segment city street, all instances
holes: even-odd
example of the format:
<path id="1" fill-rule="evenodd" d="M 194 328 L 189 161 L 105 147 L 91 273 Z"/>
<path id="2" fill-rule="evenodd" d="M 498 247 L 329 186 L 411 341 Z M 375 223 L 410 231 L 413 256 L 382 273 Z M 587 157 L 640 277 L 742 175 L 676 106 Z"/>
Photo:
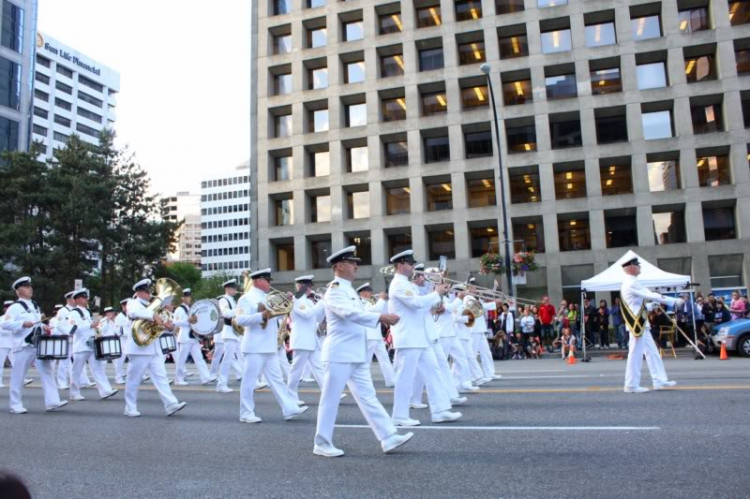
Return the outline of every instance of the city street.
<path id="1" fill-rule="evenodd" d="M 7 413 L 8 388 L 0 389 L 0 467 L 16 472 L 28 482 L 35 497 L 87 498 L 186 497 L 511 497 L 675 497 L 748 497 L 750 482 L 750 359 L 732 357 L 723 363 L 715 357 L 700 362 L 687 358 L 665 360 L 668 374 L 679 383 L 673 390 L 628 395 L 622 392 L 625 362 L 596 356 L 591 363 L 570 365 L 549 356 L 540 360 L 496 362 L 503 379 L 488 383 L 460 409 L 465 415 L 458 423 L 433 425 L 426 410 L 411 410 L 424 426 L 416 428 L 413 440 L 390 456 L 384 454 L 351 397 L 342 401 L 334 442 L 347 453 L 341 458 L 329 459 L 312 455 L 318 393 L 316 384 L 302 384 L 301 396 L 311 407 L 299 420 L 285 422 L 269 390 L 255 394 L 262 424 L 239 424 L 239 391 L 223 396 L 204 386 L 177 387 L 174 391 L 189 405 L 174 417 L 166 418 L 159 397 L 149 382 L 143 386 L 139 403 L 142 418 L 124 418 L 124 392 L 109 400 L 99 402 L 96 390 L 85 390 L 86 401 L 72 402 L 58 413 L 45 413 L 36 371 L 30 372 L 37 381 L 25 390 L 26 416 Z M 393 390 L 385 388 L 374 364 L 379 398 L 390 412 Z M 651 382 L 644 365 L 644 386 Z"/>

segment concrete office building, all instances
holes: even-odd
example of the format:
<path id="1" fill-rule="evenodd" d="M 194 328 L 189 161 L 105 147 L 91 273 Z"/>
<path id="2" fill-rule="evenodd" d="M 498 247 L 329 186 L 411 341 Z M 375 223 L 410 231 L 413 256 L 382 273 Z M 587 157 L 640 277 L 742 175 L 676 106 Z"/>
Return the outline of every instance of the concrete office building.
<path id="1" fill-rule="evenodd" d="M 37 0 L 0 0 L 0 151 L 15 150 L 27 150 L 30 143 L 34 55 L 34 50 L 37 32 Z"/>
<path id="2" fill-rule="evenodd" d="M 191 263 L 200 269 L 201 259 L 201 229 L 200 196 L 191 194 L 183 191 L 161 199 L 162 218 L 166 221 L 181 224 L 176 235 L 177 241 L 174 251 L 167 254 L 167 262 Z"/>
<path id="3" fill-rule="evenodd" d="M 116 119 L 116 97 L 120 89 L 120 77 L 119 73 L 95 61 L 74 49 L 65 45 L 46 34 L 39 33 L 37 37 L 37 50 L 36 54 L 33 119 L 33 139 L 41 141 L 47 146 L 43 156 L 52 160 L 54 150 L 63 147 L 71 134 L 75 133 L 85 142 L 99 144 L 99 133 L 105 128 L 113 129 Z"/>
<path id="4" fill-rule="evenodd" d="M 696 0 L 619 2 L 612 0 L 409 0 L 395 1 L 274 0 L 260 2 L 253 17 L 256 128 L 250 142 L 257 152 L 258 265 L 275 267 L 279 286 L 312 269 L 322 283 L 331 276 L 324 259 L 332 249 L 356 242 L 365 262 L 358 277 L 382 285 L 378 270 L 396 252 L 411 246 L 419 259 L 434 264 L 440 255 L 449 256 L 449 272 L 460 279 L 479 270 L 479 257 L 490 249 L 503 251 L 497 152 L 488 85 L 479 68 L 485 61 L 492 66 L 491 79 L 499 109 L 508 219 L 514 248 L 536 250 L 541 270 L 527 275 L 527 284 L 518 286 L 518 295 L 535 298 L 548 293 L 556 305 L 562 297 L 577 297 L 581 280 L 600 272 L 630 248 L 666 270 L 690 274 L 702 289 L 747 286 L 750 274 L 750 170 L 748 163 L 750 112 L 750 12 L 750 0 Z"/>
<path id="5" fill-rule="evenodd" d="M 201 222 L 201 269 L 205 278 L 219 273 L 239 276 L 243 270 L 249 270 L 252 249 L 250 211 L 250 179 L 249 162 L 246 162 L 231 170 L 217 173 L 212 173 L 201 182 L 200 208 Z"/>

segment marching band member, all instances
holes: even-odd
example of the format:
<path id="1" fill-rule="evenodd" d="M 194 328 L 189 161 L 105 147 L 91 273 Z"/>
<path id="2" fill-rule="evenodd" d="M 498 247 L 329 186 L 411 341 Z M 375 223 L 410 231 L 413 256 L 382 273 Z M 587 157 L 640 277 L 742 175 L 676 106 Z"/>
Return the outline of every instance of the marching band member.
<path id="1" fill-rule="evenodd" d="M 621 308 L 623 319 L 630 334 L 629 349 L 625 377 L 624 393 L 640 393 L 649 392 L 647 388 L 640 386 L 641 367 L 643 358 L 645 354 L 653 385 L 654 391 L 677 385 L 675 381 L 669 381 L 661 357 L 651 334 L 648 313 L 659 306 L 652 302 L 674 306 L 677 310 L 684 305 L 684 300 L 677 298 L 671 298 L 649 290 L 636 279 L 641 272 L 639 258 L 634 258 L 622 264 L 626 276 L 621 289 Z"/>
<path id="2" fill-rule="evenodd" d="M 388 354 L 385 347 L 380 324 L 372 328 L 367 328 L 367 357 L 368 367 L 372 365 L 373 354 L 377 357 L 378 362 L 386 387 L 393 387 L 395 384 L 395 373 Z M 369 281 L 356 289 L 356 290 L 367 312 L 382 314 L 387 313 L 387 296 L 385 292 L 379 294 L 376 301 L 373 296 L 373 290 Z"/>
<path id="3" fill-rule="evenodd" d="M 236 317 L 236 323 L 245 328 L 241 346 L 245 366 L 240 389 L 241 393 L 240 422 L 249 423 L 257 423 L 262 421 L 255 413 L 254 394 L 255 386 L 260 374 L 264 374 L 273 394 L 283 413 L 285 420 L 292 420 L 305 412 L 308 407 L 299 407 L 294 399 L 289 393 L 283 381 L 277 354 L 278 332 L 278 322 L 267 308 L 266 295 L 271 289 L 271 268 L 257 271 L 250 274 L 253 281 L 253 287 L 241 297 L 238 307 L 239 312 Z"/>
<path id="4" fill-rule="evenodd" d="M 67 359 L 58 361 L 57 370 L 57 382 L 59 390 L 65 390 L 69 389 L 73 364 L 73 352 L 74 334 L 69 333 L 68 320 L 70 313 L 77 306 L 73 297 L 74 291 L 70 291 L 64 295 L 67 304 L 59 310 L 56 315 L 57 320 L 55 334 L 63 335 L 69 334 L 69 354 Z M 85 367 L 81 372 L 81 376 L 79 382 L 79 386 L 90 388 L 94 386 L 88 377 Z"/>
<path id="5" fill-rule="evenodd" d="M 217 378 L 211 376 L 202 354 L 201 346 L 191 327 L 198 319 L 194 316 L 190 316 L 190 307 L 192 300 L 192 293 L 190 288 L 185 288 L 183 292 L 182 304 L 175 310 L 173 319 L 175 326 L 179 327 L 179 333 L 177 341 L 180 345 L 179 355 L 176 367 L 175 381 L 175 385 L 182 386 L 186 386 L 189 384 L 185 381 L 186 373 L 185 368 L 188 356 L 192 356 L 193 361 L 197 368 L 201 378 L 201 382 L 205 385 L 217 380 Z"/>
<path id="6" fill-rule="evenodd" d="M 216 376 L 219 381 L 217 384 L 217 391 L 225 393 L 229 393 L 233 391 L 227 387 L 229 373 L 230 369 L 227 369 L 223 387 L 230 391 L 220 390 L 221 384 L 221 375 L 222 365 L 224 361 L 226 347 L 224 337 L 224 333 L 228 327 L 231 332 L 231 318 L 223 317 L 224 323 L 224 327 L 221 334 L 217 334 L 213 335 L 214 351 L 210 369 L 210 377 Z M 236 279 L 232 279 L 222 284 L 226 294 L 216 297 L 223 315 L 224 314 L 222 306 L 228 310 L 225 298 L 231 293 L 230 289 L 234 290 L 230 297 L 232 300 L 232 306 L 234 306 L 234 294 L 236 294 Z M 235 344 L 235 355 L 228 359 L 229 366 L 234 367 L 237 374 L 237 380 L 240 381 L 242 371 L 237 360 L 237 344 Z M 232 330 L 231 334 L 234 334 Z"/>
<path id="7" fill-rule="evenodd" d="M 489 302 L 484 302 L 480 300 L 484 309 L 484 315 L 476 318 L 471 328 L 472 338 L 472 354 L 473 358 L 479 356 L 483 373 L 482 384 L 502 377 L 495 373 L 494 361 L 489 346 L 486 335 L 488 328 L 486 317 L 488 310 L 497 310 L 497 303 L 493 301 Z M 475 286 L 476 278 L 469 278 L 469 294 L 476 290 Z"/>
<path id="8" fill-rule="evenodd" d="M 477 360 L 477 356 L 472 354 L 472 339 L 471 328 L 467 325 L 469 321 L 469 316 L 463 314 L 465 307 L 465 301 L 467 294 L 464 289 L 459 289 L 457 296 L 457 303 L 453 304 L 454 310 L 454 323 L 460 344 L 464 350 L 467 359 L 471 381 L 478 386 L 487 382 L 483 377 L 483 372 Z M 461 375 L 456 369 L 454 365 L 454 377 Z"/>
<path id="9" fill-rule="evenodd" d="M 124 348 L 124 354 L 128 355 L 128 366 L 125 397 L 126 403 L 125 415 L 131 417 L 137 417 L 141 415 L 137 410 L 137 399 L 139 388 L 144 374 L 148 369 L 152 381 L 162 400 L 167 416 L 171 416 L 186 406 L 186 402 L 180 402 L 173 394 L 169 386 L 162 352 L 158 340 L 146 346 L 138 346 L 131 334 Z M 151 299 L 151 279 L 144 279 L 134 284 L 135 298 L 129 301 L 127 305 L 127 315 L 131 322 L 128 327 L 132 328 L 132 322 L 139 319 L 151 321 L 160 326 L 174 326 L 170 324 L 165 324 L 158 313 L 147 309 Z"/>
<path id="10" fill-rule="evenodd" d="M 440 340 L 444 353 L 450 356 L 453 361 L 453 379 L 459 393 L 464 393 L 478 391 L 478 387 L 473 386 L 471 381 L 472 377 L 468 358 L 465 350 L 458 336 L 458 331 L 459 324 L 456 324 L 456 311 L 463 302 L 456 295 L 456 291 L 465 289 L 463 285 L 458 284 L 453 286 L 450 295 L 443 298 L 442 308 L 437 310 L 438 316 L 436 325 L 440 333 Z"/>
<path id="11" fill-rule="evenodd" d="M 76 291 L 72 296 L 77 306 L 68 314 L 67 326 L 68 334 L 73 330 L 75 336 L 73 347 L 74 360 L 71 378 L 70 391 L 70 400 L 81 401 L 86 399 L 80 394 L 80 374 L 87 362 L 93 374 L 101 399 L 104 400 L 116 394 L 119 390 L 112 388 L 105 374 L 104 363 L 94 358 L 93 340 L 99 323 L 93 322 L 88 307 L 89 292 L 85 287 Z"/>
<path id="12" fill-rule="evenodd" d="M 30 277 L 22 277 L 14 282 L 12 288 L 19 299 L 10 306 L 4 316 L 3 328 L 12 333 L 13 350 L 15 357 L 11 373 L 10 388 L 10 412 L 14 414 L 24 414 L 28 412 L 23 406 L 22 399 L 22 392 L 27 372 L 34 361 L 40 376 L 44 395 L 46 411 L 53 411 L 67 405 L 68 401 L 60 399 L 52 367 L 52 361 L 36 359 L 36 350 L 33 339 L 36 330 L 41 329 L 42 334 L 51 335 L 52 331 L 47 325 L 41 324 L 42 315 L 36 303 L 32 299 L 33 291 Z"/>
<path id="13" fill-rule="evenodd" d="M 231 279 L 223 284 L 225 294 L 218 300 L 224 323 L 222 334 L 222 338 L 224 343 L 223 356 L 221 362 L 216 391 L 222 393 L 233 393 L 233 389 L 228 388 L 228 379 L 230 372 L 236 361 L 236 356 L 239 351 L 240 337 L 233 331 L 232 320 L 236 314 L 236 304 L 234 296 L 237 294 L 237 279 Z"/>
<path id="14" fill-rule="evenodd" d="M 374 328 L 380 323 L 392 325 L 400 321 L 395 314 L 379 314 L 365 311 L 352 284 L 361 260 L 355 256 L 356 246 L 351 246 L 330 255 L 327 260 L 332 266 L 335 278 L 327 289 L 324 300 L 327 325 L 327 335 L 323 343 L 322 360 L 328 364 L 323 384 L 319 407 L 313 453 L 320 456 L 331 457 L 343 456 L 344 451 L 333 446 L 333 432 L 340 402 L 340 396 L 347 385 L 365 418 L 378 439 L 384 452 L 389 453 L 413 438 L 413 432 L 401 436 L 376 396 L 367 359 L 367 337 L 366 328 Z"/>
<path id="15" fill-rule="evenodd" d="M 400 320 L 392 329 L 392 333 L 396 355 L 396 379 L 392 417 L 394 423 L 398 426 L 418 426 L 420 422 L 409 417 L 409 406 L 417 369 L 421 372 L 426 384 L 433 423 L 455 421 L 463 415 L 458 412 L 451 412 L 451 403 L 439 377 L 434 375 L 440 369 L 425 328 L 424 313 L 434 305 L 439 304 L 449 288 L 448 284 L 438 284 L 430 294 L 421 297 L 418 289 L 410 281 L 415 263 L 412 250 L 407 250 L 392 257 L 389 262 L 395 266 L 394 278 L 390 286 L 388 307 L 389 313 L 399 316 Z"/>
<path id="16" fill-rule="evenodd" d="M 316 303 L 308 297 L 313 291 L 313 275 L 305 275 L 295 279 L 297 292 L 291 316 L 293 327 L 290 342 L 290 346 L 293 351 L 293 359 L 288 379 L 287 387 L 291 396 L 299 403 L 298 389 L 304 366 L 310 366 L 312 374 L 322 388 L 324 370 L 318 354 L 317 329 L 318 323 L 323 320 L 325 311 L 322 301 Z"/>
<path id="17" fill-rule="evenodd" d="M 2 381 L 5 362 L 6 358 L 9 358 L 13 347 L 12 336 L 12 332 L 3 328 L 2 322 L 4 322 L 5 315 L 9 307 L 13 304 L 13 300 L 6 300 L 3 305 L 3 317 L 0 321 L 0 388 L 6 388 Z M 13 363 L 11 359 L 11 366 Z"/>
<path id="18" fill-rule="evenodd" d="M 124 299 L 119 302 L 121 307 L 121 312 L 117 314 L 114 321 L 115 333 L 120 339 L 123 347 L 131 333 L 127 316 L 127 304 L 130 299 Z M 120 357 L 114 360 L 115 374 L 115 383 L 121 385 L 125 383 L 124 364 L 126 356 L 124 352 Z"/>

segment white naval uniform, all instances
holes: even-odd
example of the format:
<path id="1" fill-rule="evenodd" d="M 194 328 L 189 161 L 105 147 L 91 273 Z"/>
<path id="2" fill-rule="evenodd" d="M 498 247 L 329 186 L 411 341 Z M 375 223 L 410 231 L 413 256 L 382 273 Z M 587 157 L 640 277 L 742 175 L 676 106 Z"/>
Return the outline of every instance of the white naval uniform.
<path id="1" fill-rule="evenodd" d="M 373 355 L 377 358 L 380 369 L 386 386 L 390 387 L 395 385 L 395 372 L 389 356 L 386 350 L 380 324 L 372 328 L 367 328 L 367 357 L 368 367 L 372 364 Z M 366 301 L 362 301 L 366 311 L 379 314 L 383 314 L 387 313 L 387 301 L 379 298 L 375 304 Z"/>
<path id="2" fill-rule="evenodd" d="M 114 325 L 114 334 L 119 337 L 121 342 L 121 348 L 123 348 L 131 334 L 131 332 L 128 318 L 124 313 L 120 312 L 115 318 Z M 126 356 L 123 352 L 121 356 L 113 361 L 115 369 L 115 382 L 119 384 L 124 384 L 125 375 L 124 364 Z"/>
<path id="3" fill-rule="evenodd" d="M 468 364 L 469 374 L 471 381 L 479 381 L 483 376 L 483 372 L 477 360 L 477 356 L 472 353 L 472 339 L 471 328 L 467 326 L 469 320 L 468 316 L 462 315 L 465 309 L 464 302 L 458 298 L 452 305 L 453 309 L 453 315 L 454 325 L 460 345 L 464 350 Z M 454 378 L 459 380 L 460 374 L 456 369 L 454 364 Z"/>
<path id="4" fill-rule="evenodd" d="M 493 379 L 496 373 L 494 363 L 487 339 L 486 334 L 488 327 L 486 316 L 487 311 L 492 310 L 496 310 L 496 302 L 484 303 L 483 301 L 482 305 L 486 314 L 476 319 L 471 329 L 472 351 L 472 358 L 479 356 L 484 377 Z"/>
<path id="5" fill-rule="evenodd" d="M 123 351 L 128 357 L 128 363 L 125 398 L 126 402 L 126 411 L 137 412 L 137 403 L 138 393 L 144 373 L 148 370 L 153 384 L 160 396 L 165 408 L 175 405 L 179 402 L 172 392 L 167 378 L 163 355 L 157 339 L 147 346 L 138 346 L 131 334 L 126 343 Z M 132 322 L 140 319 L 153 320 L 154 313 L 147 309 L 149 302 L 138 298 L 129 300 L 127 307 L 127 315 L 131 322 L 128 327 L 132 329 Z"/>
<path id="6" fill-rule="evenodd" d="M 12 353 L 12 348 L 13 344 L 12 339 L 12 332 L 4 329 L 3 324 L 5 321 L 5 316 L 0 318 L 0 387 L 6 387 L 3 383 L 3 375 L 5 362 L 6 358 L 11 358 L 11 364 L 13 364 Z"/>
<path id="7" fill-rule="evenodd" d="M 290 342 L 290 347 L 293 351 L 293 359 L 287 385 L 290 394 L 296 401 L 299 397 L 298 392 L 299 383 L 305 366 L 309 366 L 313 376 L 321 388 L 323 384 L 324 368 L 320 359 L 317 338 L 317 325 L 324 319 L 325 311 L 322 301 L 316 304 L 305 295 L 294 300 L 294 307 L 291 313 L 292 327 Z"/>
<path id="8" fill-rule="evenodd" d="M 232 367 L 236 367 L 237 377 L 241 379 L 241 371 L 236 365 L 238 354 L 239 354 L 240 338 L 234 331 L 231 321 L 237 314 L 237 305 L 234 298 L 228 295 L 224 295 L 218 300 L 221 313 L 224 323 L 222 334 L 223 344 L 223 356 L 221 362 L 216 390 L 219 391 L 227 388 L 228 380 Z"/>
<path id="9" fill-rule="evenodd" d="M 36 349 L 34 345 L 26 343 L 24 339 L 31 333 L 33 328 L 24 328 L 23 323 L 27 321 L 38 323 L 41 319 L 42 313 L 32 300 L 24 300 L 20 299 L 9 307 L 4 317 L 3 328 L 12 333 L 12 347 L 15 358 L 11 373 L 10 388 L 10 411 L 20 411 L 24 409 L 22 401 L 22 392 L 24 381 L 31 364 L 35 363 L 41 379 L 46 408 L 53 408 L 61 404 L 53 370 L 53 361 L 36 359 Z M 25 303 L 26 309 L 20 302 Z"/>
<path id="10" fill-rule="evenodd" d="M 333 433 L 342 392 L 347 385 L 376 438 L 381 442 L 397 433 L 396 429 L 384 408 L 377 398 L 373 384 L 367 359 L 367 339 L 366 328 L 375 328 L 379 321 L 380 315 L 376 313 L 366 312 L 362 303 L 350 281 L 342 278 L 336 278 L 327 289 L 324 299 L 327 328 L 327 334 L 323 342 L 322 359 L 328 366 L 325 374 L 318 411 L 316 433 L 314 443 L 319 446 L 333 446 Z"/>
<path id="11" fill-rule="evenodd" d="M 668 381 L 667 375 L 660 354 L 651 334 L 648 320 L 646 320 L 642 336 L 636 338 L 628 326 L 630 335 L 628 356 L 625 377 L 625 388 L 636 388 L 640 386 L 641 369 L 644 353 L 653 383 L 656 387 Z M 672 306 L 677 300 L 651 291 L 638 282 L 636 276 L 626 275 L 621 290 L 620 300 L 634 315 L 639 313 L 644 306 L 644 312 L 652 310 L 655 305 L 651 303 L 645 304 L 646 300 Z"/>
<path id="12" fill-rule="evenodd" d="M 70 335 L 69 340 L 69 354 L 68 358 L 57 362 L 57 384 L 60 389 L 68 389 L 71 383 L 71 377 L 73 365 L 73 349 L 74 335 Z M 57 321 L 55 334 L 69 334 L 68 320 L 70 312 L 76 307 L 71 307 L 66 305 L 58 311 L 56 317 Z M 79 386 L 89 386 L 91 383 L 84 367 L 79 378 Z"/>
<path id="13" fill-rule="evenodd" d="M 400 420 L 409 419 L 409 407 L 417 370 L 423 374 L 426 385 L 431 414 L 435 415 L 451 409 L 450 399 L 442 384 L 437 360 L 425 327 L 425 314 L 433 306 L 441 302 L 441 296 L 434 291 L 426 295 L 421 295 L 417 287 L 402 274 L 396 274 L 390 286 L 388 307 L 389 313 L 399 315 L 400 321 L 391 328 L 396 355 L 396 378 L 392 418 Z"/>
<path id="14" fill-rule="evenodd" d="M 447 297 L 443 297 L 443 303 L 444 311 L 440 314 L 436 324 L 440 337 L 439 341 L 446 356 L 450 356 L 453 361 L 454 368 L 454 372 L 459 374 L 451 381 L 459 390 L 471 388 L 471 376 L 466 353 L 457 336 L 453 312 L 460 301 L 457 298 L 452 300 Z"/>
<path id="15" fill-rule="evenodd" d="M 95 359 L 93 347 L 88 344 L 89 340 L 95 338 L 96 332 L 92 325 L 92 318 L 90 312 L 85 308 L 78 306 L 69 312 L 67 323 L 67 327 L 69 331 L 75 326 L 73 349 L 73 365 L 70 388 L 70 397 L 72 398 L 80 396 L 80 383 L 81 373 L 87 363 L 91 369 L 100 397 L 110 396 L 112 388 L 105 374 L 104 363 Z"/>
<path id="16" fill-rule="evenodd" d="M 175 379 L 177 383 L 184 383 L 186 374 L 186 363 L 189 356 L 192 356 L 194 364 L 198 370 L 202 383 L 208 383 L 211 376 L 201 351 L 201 346 L 198 340 L 195 336 L 191 337 L 192 328 L 189 319 L 189 309 L 186 304 L 181 304 L 175 311 L 173 315 L 173 322 L 179 329 L 177 340 L 180 346 L 176 369 Z"/>
<path id="17" fill-rule="evenodd" d="M 291 416 L 298 412 L 298 407 L 295 399 L 290 395 L 283 381 L 277 354 L 278 330 L 278 322 L 274 317 L 267 320 L 266 328 L 262 327 L 263 318 L 262 313 L 258 311 L 261 304 L 267 308 L 266 293 L 254 286 L 239 299 L 238 307 L 241 312 L 236 318 L 236 322 L 246 329 L 242 339 L 241 350 L 244 357 L 244 371 L 241 384 L 240 411 L 240 420 L 255 418 L 254 390 L 259 376 L 263 374 L 271 390 L 285 417 Z"/>

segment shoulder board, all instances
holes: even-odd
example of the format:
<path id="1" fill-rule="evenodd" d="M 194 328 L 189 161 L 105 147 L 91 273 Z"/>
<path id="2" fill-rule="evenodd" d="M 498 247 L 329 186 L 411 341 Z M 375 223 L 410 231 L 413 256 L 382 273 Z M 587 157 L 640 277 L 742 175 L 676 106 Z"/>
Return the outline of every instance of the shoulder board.
<path id="1" fill-rule="evenodd" d="M 338 281 L 331 281 L 333 282 L 329 283 L 328 287 L 333 288 L 338 288 L 340 284 L 339 283 Z"/>

